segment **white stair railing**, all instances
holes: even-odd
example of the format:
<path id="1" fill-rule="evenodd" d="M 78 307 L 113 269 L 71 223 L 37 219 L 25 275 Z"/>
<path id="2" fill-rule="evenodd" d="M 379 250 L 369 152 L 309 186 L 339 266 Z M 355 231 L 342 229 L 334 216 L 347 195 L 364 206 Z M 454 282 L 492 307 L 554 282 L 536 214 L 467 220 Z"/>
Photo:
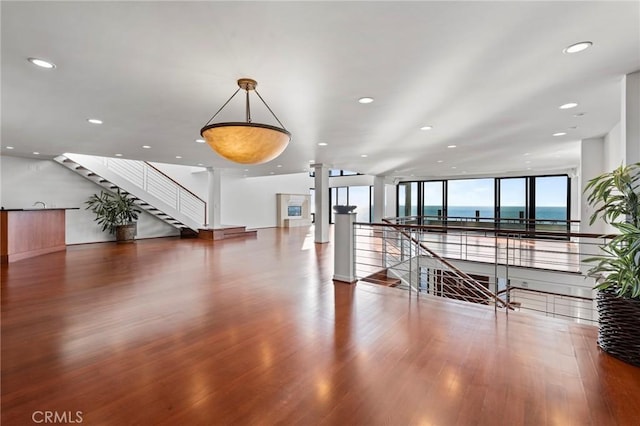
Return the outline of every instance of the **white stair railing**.
<path id="1" fill-rule="evenodd" d="M 78 164 L 102 177 L 135 196 L 158 208 L 196 231 L 206 223 L 206 202 L 147 162 L 142 161 L 83 155 L 79 154 L 65 153 L 64 157 L 68 158 Z"/>

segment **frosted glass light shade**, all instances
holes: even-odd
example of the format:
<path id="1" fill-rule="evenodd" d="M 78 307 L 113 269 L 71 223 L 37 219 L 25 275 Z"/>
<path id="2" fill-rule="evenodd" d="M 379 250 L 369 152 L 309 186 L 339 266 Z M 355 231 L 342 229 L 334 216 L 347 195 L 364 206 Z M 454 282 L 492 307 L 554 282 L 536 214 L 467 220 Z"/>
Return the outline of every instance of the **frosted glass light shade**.
<path id="1" fill-rule="evenodd" d="M 225 159 L 242 164 L 261 164 L 272 160 L 279 156 L 286 148 L 291 138 L 290 133 L 282 128 L 258 123 L 231 122 L 208 125 L 202 128 L 201 134 L 212 149 Z"/>

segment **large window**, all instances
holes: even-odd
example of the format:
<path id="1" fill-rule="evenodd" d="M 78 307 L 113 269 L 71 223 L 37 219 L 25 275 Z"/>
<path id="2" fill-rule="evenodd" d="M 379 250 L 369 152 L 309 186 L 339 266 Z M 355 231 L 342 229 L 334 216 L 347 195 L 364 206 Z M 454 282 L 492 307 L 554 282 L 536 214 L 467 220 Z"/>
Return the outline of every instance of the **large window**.
<path id="1" fill-rule="evenodd" d="M 545 176 L 543 177 L 536 177 L 534 182 L 535 192 L 535 202 L 534 217 L 536 220 L 536 229 L 553 231 L 570 230 L 570 224 L 564 221 L 568 219 L 570 215 L 569 208 L 570 203 L 569 196 L 569 186 L 565 184 L 566 177 L 562 176 Z"/>
<path id="2" fill-rule="evenodd" d="M 535 177 L 535 218 L 539 220 L 565 220 L 567 216 L 568 190 L 566 183 L 566 178 L 562 176 L 550 176 L 546 177 Z"/>
<path id="3" fill-rule="evenodd" d="M 444 214 L 444 181 L 423 182 L 423 216 L 433 216 L 442 217 Z"/>
<path id="4" fill-rule="evenodd" d="M 418 182 L 407 182 L 405 183 L 400 183 L 398 187 L 398 217 L 417 216 L 419 211 L 418 206 Z"/>
<path id="5" fill-rule="evenodd" d="M 468 179 L 466 180 L 452 180 L 448 181 L 447 190 L 447 217 L 452 218 L 490 218 L 494 217 L 495 204 L 494 189 L 494 179 Z"/>
<path id="6" fill-rule="evenodd" d="M 502 219 L 526 219 L 527 215 L 526 215 L 528 203 L 527 200 L 527 180 L 524 178 L 503 178 L 499 180 L 499 217 Z"/>
<path id="7" fill-rule="evenodd" d="M 371 222 L 373 209 L 372 186 L 351 186 L 349 187 L 335 187 L 330 189 L 331 223 L 335 223 L 335 214 L 333 210 L 333 205 L 356 205 L 357 207 L 355 211 L 356 215 L 356 221 L 361 222 Z"/>
<path id="8" fill-rule="evenodd" d="M 415 216 L 421 212 L 422 216 L 432 216 L 427 220 L 415 220 L 410 223 L 438 224 L 443 223 L 464 222 L 468 225 L 474 223 L 481 226 L 496 226 L 514 229 L 543 230 L 552 230 L 556 231 L 569 229 L 570 179 L 564 175 L 503 178 L 461 179 L 451 180 L 399 182 L 397 189 L 397 217 Z M 440 222 L 435 216 L 440 216 L 444 219 Z"/>
<path id="9" fill-rule="evenodd" d="M 357 207 L 355 211 L 356 215 L 356 222 L 370 222 L 370 215 L 371 207 L 370 196 L 370 186 L 352 186 L 348 188 L 348 193 L 349 205 L 356 205 Z"/>

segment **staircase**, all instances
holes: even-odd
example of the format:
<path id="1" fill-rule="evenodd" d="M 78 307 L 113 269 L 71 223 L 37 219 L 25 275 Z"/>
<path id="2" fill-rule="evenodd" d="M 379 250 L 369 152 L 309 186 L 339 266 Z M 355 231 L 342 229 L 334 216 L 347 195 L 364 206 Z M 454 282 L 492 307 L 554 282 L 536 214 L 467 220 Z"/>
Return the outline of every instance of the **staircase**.
<path id="1" fill-rule="evenodd" d="M 420 228 L 392 224 L 383 219 L 384 224 L 357 224 L 356 240 L 360 239 L 361 249 L 356 248 L 356 264 L 354 268 L 362 273 L 360 280 L 380 285 L 423 292 L 430 295 L 486 305 L 491 304 L 497 307 L 512 309 L 515 307 L 488 289 L 488 285 L 484 277 L 467 274 L 424 244 L 419 237 Z"/>
<path id="2" fill-rule="evenodd" d="M 55 158 L 55 161 L 109 191 L 118 191 L 134 199 L 139 208 L 172 226 L 179 229 L 182 237 L 198 237 L 198 231 L 206 221 L 206 202 L 148 163 L 141 161 L 109 158 L 66 153 Z"/>

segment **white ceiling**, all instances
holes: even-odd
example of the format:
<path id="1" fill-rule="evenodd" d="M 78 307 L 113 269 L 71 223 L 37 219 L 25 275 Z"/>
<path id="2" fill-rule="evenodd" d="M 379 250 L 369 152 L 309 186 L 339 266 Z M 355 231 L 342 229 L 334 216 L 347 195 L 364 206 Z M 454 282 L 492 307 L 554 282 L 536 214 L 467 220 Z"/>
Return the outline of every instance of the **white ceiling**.
<path id="1" fill-rule="evenodd" d="M 448 176 L 519 173 L 526 174 L 567 169 L 579 165 L 579 139 L 605 135 L 619 120 L 622 76 L 640 69 L 640 2 L 49 2 L 1 2 L 2 68 L 2 154 L 31 156 L 34 150 L 47 158 L 66 152 L 111 156 L 121 152 L 125 158 L 242 170 L 252 175 L 301 172 L 312 161 L 363 173 L 390 176 Z M 207 145 L 194 143 L 202 126 L 232 93 L 240 76 L 258 80 L 258 90 L 294 138 L 282 156 L 266 165 L 245 167 L 219 158 Z M 244 108 L 240 95 L 221 114 L 220 121 L 242 121 Z M 252 101 L 254 121 L 276 124 L 254 96 Z M 595 43 L 591 49 L 569 56 L 562 49 L 585 39 Z M 27 57 L 47 58 L 58 66 L 46 71 L 27 62 Z M 372 104 L 360 105 L 356 99 L 367 95 L 376 99 Z M 559 110 L 559 104 L 579 102 L 577 109 Z M 105 121 L 101 126 L 85 122 L 91 116 Z M 420 131 L 423 125 L 433 125 L 432 131 Z M 553 137 L 555 132 L 567 132 L 567 136 Z"/>

